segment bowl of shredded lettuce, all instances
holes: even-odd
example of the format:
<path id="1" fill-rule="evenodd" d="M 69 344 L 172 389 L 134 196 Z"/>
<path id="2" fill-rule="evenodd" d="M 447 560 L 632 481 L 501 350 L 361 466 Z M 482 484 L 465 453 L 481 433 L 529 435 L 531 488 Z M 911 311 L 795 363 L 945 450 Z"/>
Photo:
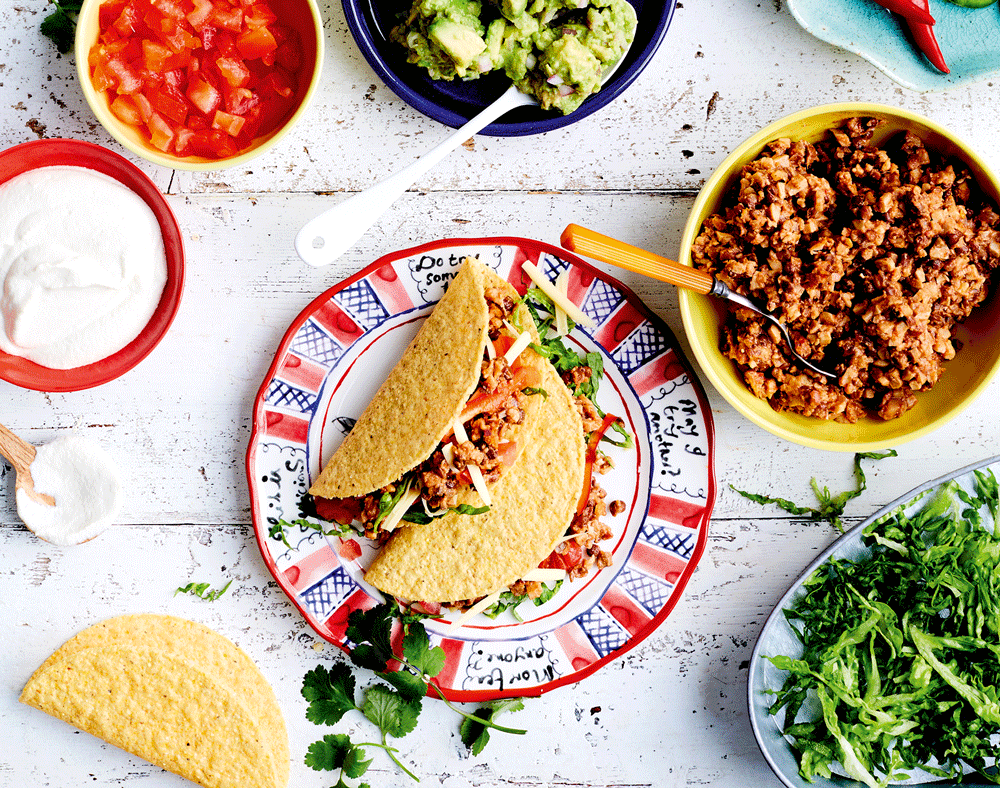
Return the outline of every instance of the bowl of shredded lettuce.
<path id="1" fill-rule="evenodd" d="M 775 774 L 788 788 L 865 786 L 876 788 L 902 783 L 985 785 L 1000 781 L 995 764 L 1000 745 L 1000 508 L 1000 457 L 994 457 L 927 483 L 893 502 L 830 545 L 788 590 L 765 623 L 750 659 L 748 694 L 751 723 L 761 751 Z"/>

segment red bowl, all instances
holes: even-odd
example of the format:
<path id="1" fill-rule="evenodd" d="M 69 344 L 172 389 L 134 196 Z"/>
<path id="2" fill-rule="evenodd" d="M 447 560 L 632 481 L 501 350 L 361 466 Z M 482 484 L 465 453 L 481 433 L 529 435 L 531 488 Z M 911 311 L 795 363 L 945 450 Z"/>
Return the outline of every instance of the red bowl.
<path id="1" fill-rule="evenodd" d="M 45 166 L 76 166 L 92 169 L 115 179 L 141 197 L 154 213 L 161 228 L 167 264 L 167 279 L 156 310 L 142 332 L 127 346 L 110 356 L 95 363 L 68 369 L 54 369 L 42 366 L 26 359 L 0 351 L 0 379 L 24 388 L 48 392 L 60 392 L 86 389 L 106 383 L 129 371 L 148 355 L 164 336 L 174 317 L 179 306 L 184 276 L 184 255 L 181 233 L 174 215 L 159 189 L 144 173 L 118 154 L 95 144 L 67 139 L 51 139 L 24 143 L 0 152 L 0 185 L 22 173 Z"/>

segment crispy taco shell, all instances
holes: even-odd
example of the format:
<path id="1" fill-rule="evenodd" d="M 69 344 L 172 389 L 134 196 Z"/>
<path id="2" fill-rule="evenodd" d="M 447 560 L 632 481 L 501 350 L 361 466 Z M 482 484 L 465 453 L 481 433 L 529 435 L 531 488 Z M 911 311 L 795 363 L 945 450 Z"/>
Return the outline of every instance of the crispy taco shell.
<path id="1" fill-rule="evenodd" d="M 479 261 L 468 257 L 445 293 L 339 448 L 335 451 L 308 492 L 320 498 L 339 499 L 367 495 L 395 481 L 428 458 L 452 428 L 480 380 L 483 355 L 488 341 L 489 311 L 485 296 L 487 288 L 500 287 L 516 300 L 518 292 Z M 523 427 L 534 420 L 538 397 L 527 397 Z M 521 358 L 539 365 L 544 360 L 528 348 Z M 537 339 L 528 311 L 521 305 L 522 321 Z"/>
<path id="2" fill-rule="evenodd" d="M 272 690 L 249 657 L 230 641 L 204 626 L 170 616 L 136 615 L 107 620 L 84 631 L 55 651 L 31 677 L 19 700 L 161 767 L 209 788 L 284 788 L 289 781 L 288 740 L 284 722 Z"/>
<path id="3" fill-rule="evenodd" d="M 472 516 L 449 513 L 425 525 L 415 525 L 396 531 L 367 570 L 365 580 L 387 594 L 407 600 L 444 603 L 478 598 L 505 588 L 537 567 L 570 525 L 582 488 L 587 454 L 581 419 L 569 392 L 550 363 L 543 362 L 542 385 L 547 395 L 531 428 L 524 436 L 525 447 L 519 461 L 492 488 L 493 503 L 488 513 Z M 475 493 L 470 492 L 468 502 L 476 503 Z"/>

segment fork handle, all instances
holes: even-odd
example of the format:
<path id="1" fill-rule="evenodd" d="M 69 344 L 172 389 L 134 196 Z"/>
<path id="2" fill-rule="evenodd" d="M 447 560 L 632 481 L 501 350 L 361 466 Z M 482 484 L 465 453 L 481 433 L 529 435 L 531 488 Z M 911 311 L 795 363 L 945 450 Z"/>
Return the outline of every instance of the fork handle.
<path id="1" fill-rule="evenodd" d="M 712 293 L 717 283 L 712 275 L 601 234 L 575 224 L 568 224 L 560 237 L 560 243 L 564 248 L 627 270 L 704 294 Z"/>

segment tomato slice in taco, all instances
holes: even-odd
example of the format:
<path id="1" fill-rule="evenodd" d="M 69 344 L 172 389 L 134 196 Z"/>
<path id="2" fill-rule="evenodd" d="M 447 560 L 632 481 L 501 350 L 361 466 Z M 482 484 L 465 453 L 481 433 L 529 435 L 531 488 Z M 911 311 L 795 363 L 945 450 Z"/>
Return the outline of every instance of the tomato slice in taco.
<path id="1" fill-rule="evenodd" d="M 542 397 L 538 395 L 544 361 L 531 347 L 539 339 L 533 323 L 514 289 L 481 262 L 468 258 L 382 386 L 309 490 L 320 517 L 345 524 L 358 520 L 369 538 L 382 538 L 402 524 L 425 521 L 455 510 L 469 514 L 484 512 L 491 504 L 490 488 L 516 463 L 525 446 L 524 434 L 536 420 Z"/>

